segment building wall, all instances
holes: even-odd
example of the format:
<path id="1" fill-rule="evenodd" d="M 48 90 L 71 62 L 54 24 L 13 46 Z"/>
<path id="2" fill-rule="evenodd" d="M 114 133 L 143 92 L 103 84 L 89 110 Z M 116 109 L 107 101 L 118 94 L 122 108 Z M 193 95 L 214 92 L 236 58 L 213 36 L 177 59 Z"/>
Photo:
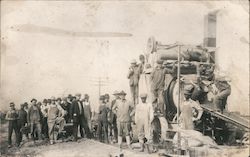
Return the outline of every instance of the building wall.
<path id="1" fill-rule="evenodd" d="M 246 10 L 242 9 L 242 6 L 238 5 L 228 5 L 227 7 L 220 10 L 217 14 L 217 44 L 216 59 L 216 63 L 219 69 L 220 70 L 227 75 L 228 75 L 231 80 L 232 93 L 228 100 L 228 109 L 232 111 L 239 111 L 243 114 L 249 114 L 249 24 L 248 22 L 249 18 L 249 14 Z M 232 6 L 234 10 L 232 13 Z"/>

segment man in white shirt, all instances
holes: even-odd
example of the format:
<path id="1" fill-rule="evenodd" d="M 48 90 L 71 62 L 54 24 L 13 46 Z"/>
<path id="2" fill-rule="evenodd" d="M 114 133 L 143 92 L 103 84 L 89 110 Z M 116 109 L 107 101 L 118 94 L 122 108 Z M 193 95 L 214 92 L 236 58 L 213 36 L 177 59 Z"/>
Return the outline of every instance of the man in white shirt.
<path id="1" fill-rule="evenodd" d="M 152 104 L 146 102 L 147 98 L 147 94 L 142 93 L 140 96 L 141 98 L 141 104 L 140 102 L 137 106 L 136 104 L 135 115 L 135 121 L 138 133 L 139 142 L 141 147 L 140 151 L 143 152 L 144 150 L 145 137 L 148 141 L 150 138 L 150 129 L 151 123 L 154 117 L 154 112 Z"/>

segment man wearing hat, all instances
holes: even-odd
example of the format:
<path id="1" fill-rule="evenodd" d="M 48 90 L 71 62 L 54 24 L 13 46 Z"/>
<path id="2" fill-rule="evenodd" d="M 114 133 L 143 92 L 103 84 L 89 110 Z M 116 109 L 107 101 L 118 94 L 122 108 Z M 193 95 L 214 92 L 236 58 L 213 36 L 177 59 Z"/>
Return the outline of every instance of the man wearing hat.
<path id="1" fill-rule="evenodd" d="M 31 102 L 31 106 L 28 111 L 27 118 L 28 124 L 30 125 L 31 129 L 31 133 L 34 143 L 35 141 L 35 137 L 36 133 L 38 135 L 38 139 L 40 140 L 42 139 L 41 136 L 41 125 L 42 113 L 40 109 L 37 105 L 36 103 L 37 101 L 36 99 L 32 99 Z"/>
<path id="2" fill-rule="evenodd" d="M 74 141 L 77 141 L 78 135 L 77 137 L 78 131 L 78 126 L 80 126 L 80 133 L 82 138 L 84 137 L 83 130 L 82 130 L 84 127 L 85 133 L 86 133 L 88 138 L 90 138 L 90 131 L 87 124 L 86 125 L 86 120 L 84 114 L 84 110 L 82 102 L 80 101 L 81 97 L 81 93 L 80 95 L 79 93 L 75 95 L 75 99 L 73 99 L 71 107 L 71 115 L 73 123 L 73 131 Z"/>
<path id="3" fill-rule="evenodd" d="M 28 106 L 28 103 L 26 101 L 24 104 L 24 108 L 27 113 L 29 108 Z"/>
<path id="4" fill-rule="evenodd" d="M 49 109 L 48 100 L 46 99 L 44 99 L 40 108 L 41 108 L 42 116 L 43 114 L 42 121 L 42 134 L 44 138 L 48 138 L 49 137 L 48 134 L 48 125 L 47 121 L 48 115 L 48 107 Z"/>
<path id="5" fill-rule="evenodd" d="M 101 95 L 99 99 L 100 106 L 99 107 L 98 124 L 98 130 L 97 132 L 99 137 L 99 141 L 102 142 L 106 143 L 110 142 L 108 140 L 108 116 L 107 118 L 108 114 L 108 107 L 106 106 L 105 99 L 105 95 Z"/>
<path id="6" fill-rule="evenodd" d="M 57 139 L 58 134 L 62 131 L 64 126 L 65 122 L 64 118 L 65 112 L 62 108 L 60 104 L 61 100 L 60 98 L 57 98 L 55 102 L 50 105 L 48 109 L 48 124 L 49 134 L 50 144 L 54 144 L 54 143 Z M 55 126 L 58 126 L 58 130 L 54 129 L 57 127 Z"/>
<path id="7" fill-rule="evenodd" d="M 144 150 L 145 137 L 148 140 L 150 140 L 150 131 L 151 123 L 153 120 L 154 116 L 154 112 L 152 104 L 146 102 L 147 98 L 147 94 L 143 93 L 141 94 L 140 95 L 141 99 L 141 103 L 140 103 L 136 106 L 135 113 L 135 121 L 138 134 L 138 137 L 141 148 L 140 151 L 143 152 Z"/>
<path id="8" fill-rule="evenodd" d="M 162 65 L 163 61 L 162 60 L 158 60 L 157 63 L 157 65 L 153 70 L 151 74 L 151 87 L 152 103 L 154 104 L 154 108 L 157 108 L 163 114 L 165 114 L 165 109 L 163 93 L 165 80 L 165 75 L 166 73 Z"/>
<path id="9" fill-rule="evenodd" d="M 139 90 L 138 87 L 140 75 L 140 70 L 136 62 L 137 61 L 133 59 L 131 62 L 131 66 L 130 66 L 127 78 L 129 79 L 129 84 L 131 93 L 132 101 L 134 105 L 137 104 L 138 104 L 138 94 Z"/>
<path id="10" fill-rule="evenodd" d="M 10 104 L 10 109 L 6 114 L 6 115 L 5 119 L 9 121 L 8 134 L 8 148 L 10 148 L 12 144 L 12 135 L 14 129 L 16 137 L 16 140 L 17 138 L 16 143 L 18 147 L 20 145 L 18 126 L 17 122 L 18 116 L 18 112 L 15 108 L 15 105 L 12 101 Z"/>
<path id="11" fill-rule="evenodd" d="M 64 118 L 67 124 L 68 123 L 70 122 L 70 114 L 69 116 L 70 109 L 67 102 L 67 97 L 62 97 L 62 100 L 60 105 L 65 112 Z"/>
<path id="12" fill-rule="evenodd" d="M 143 73 L 145 69 L 144 70 L 145 63 L 145 59 L 144 55 L 141 54 L 139 57 L 140 62 L 138 66 L 140 71 L 140 75 L 141 74 Z"/>
<path id="13" fill-rule="evenodd" d="M 26 125 L 27 127 L 27 113 L 24 109 L 24 104 L 21 104 L 20 106 L 20 110 L 18 112 L 18 121 L 17 119 L 19 134 L 19 143 L 21 143 L 22 139 L 23 133 L 26 133 L 26 138 L 28 133 L 26 132 L 24 132 L 25 128 Z"/>
<path id="14" fill-rule="evenodd" d="M 119 93 L 118 91 L 114 91 L 113 95 L 114 95 L 115 98 L 111 101 L 111 109 L 110 114 L 111 130 L 111 134 L 112 132 L 111 138 L 112 142 L 116 143 L 118 139 L 118 135 L 117 124 L 117 117 L 116 112 L 114 108 L 114 105 L 120 100 Z"/>
<path id="15" fill-rule="evenodd" d="M 194 128 L 194 126 L 193 121 L 196 120 L 200 119 L 200 118 L 202 114 L 202 109 L 199 104 L 195 101 L 194 102 L 191 98 L 192 92 L 193 94 L 194 86 L 192 84 L 188 84 L 184 86 L 184 99 L 183 103 L 181 107 L 181 116 L 180 114 L 181 121 L 181 125 L 182 129 L 191 130 L 195 129 Z M 197 115 L 196 119 L 194 119 L 193 114 L 193 109 L 196 109 L 198 111 L 198 115 Z"/>
<path id="16" fill-rule="evenodd" d="M 214 82 L 214 86 L 216 90 L 215 91 L 215 96 L 213 100 L 213 102 L 215 106 L 216 110 L 217 110 L 222 113 L 224 112 L 222 111 L 226 108 L 227 100 L 228 97 L 231 93 L 231 86 L 226 79 L 221 73 L 220 75 L 216 75 L 215 78 Z"/>
<path id="17" fill-rule="evenodd" d="M 119 95 L 120 95 L 121 100 L 116 103 L 115 102 L 114 109 L 116 112 L 117 117 L 118 135 L 118 143 L 121 150 L 122 146 L 122 138 L 124 134 L 126 137 L 126 141 L 129 148 L 132 149 L 130 141 L 130 137 L 131 119 L 131 113 L 134 107 L 133 103 L 132 103 L 125 99 L 126 95 L 127 94 L 123 91 L 121 91 Z"/>
<path id="18" fill-rule="evenodd" d="M 86 121 L 87 124 L 89 129 L 91 129 L 91 120 L 92 114 L 91 105 L 89 100 L 89 96 L 90 95 L 86 94 L 84 96 L 83 102 L 84 114 Z"/>

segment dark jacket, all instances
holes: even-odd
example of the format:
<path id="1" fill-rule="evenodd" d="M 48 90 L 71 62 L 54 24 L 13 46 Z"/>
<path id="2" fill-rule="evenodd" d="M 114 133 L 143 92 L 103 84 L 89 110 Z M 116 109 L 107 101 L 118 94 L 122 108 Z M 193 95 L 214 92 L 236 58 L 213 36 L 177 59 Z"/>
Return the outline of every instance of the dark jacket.
<path id="1" fill-rule="evenodd" d="M 79 123 L 79 118 L 84 118 L 84 110 L 83 105 L 81 101 L 73 101 L 71 107 L 70 113 L 71 115 L 71 119 L 73 119 L 73 122 L 77 123 L 78 121 Z M 77 103 L 80 103 L 82 110 L 80 114 L 80 111 L 79 104 Z"/>
<path id="2" fill-rule="evenodd" d="M 36 123 L 41 122 L 42 117 L 42 113 L 39 107 L 37 105 L 36 108 L 33 106 L 31 106 L 28 111 L 27 118 L 28 123 Z"/>
<path id="3" fill-rule="evenodd" d="M 18 122 L 19 126 L 24 126 L 27 122 L 27 113 L 24 109 L 20 109 L 18 113 Z"/>
<path id="4" fill-rule="evenodd" d="M 107 116 L 108 114 L 108 107 L 107 109 L 106 104 L 101 104 L 99 107 L 99 113 L 98 120 L 100 121 L 107 122 L 108 120 Z"/>

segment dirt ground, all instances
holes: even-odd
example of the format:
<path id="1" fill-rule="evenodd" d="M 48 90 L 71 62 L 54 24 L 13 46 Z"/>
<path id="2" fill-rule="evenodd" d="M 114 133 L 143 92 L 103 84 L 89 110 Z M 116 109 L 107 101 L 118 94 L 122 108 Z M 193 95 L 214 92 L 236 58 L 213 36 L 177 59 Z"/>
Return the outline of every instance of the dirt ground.
<path id="1" fill-rule="evenodd" d="M 17 157 L 21 156 L 22 157 L 114 157 L 121 153 L 119 151 L 118 145 L 110 145 L 104 144 L 94 140 L 82 139 L 77 142 L 60 142 L 53 145 L 42 143 L 35 145 L 31 142 L 26 142 L 19 148 L 13 147 L 9 149 L 6 147 L 8 146 L 7 141 L 7 124 L 3 124 L 5 125 L 1 125 L 0 144 L 1 152 L 1 156 L 6 157 Z M 221 146 L 217 149 L 213 148 L 201 147 L 195 149 L 200 150 L 204 150 L 204 154 L 196 155 L 198 157 L 214 157 L 218 156 L 219 157 L 249 157 L 249 147 L 237 147 Z M 125 148 L 122 153 L 123 153 L 125 157 L 158 157 L 159 153 L 163 153 L 165 150 L 161 150 L 157 153 L 149 154 L 145 152 L 138 152 L 138 149 L 130 150 Z M 135 146 L 139 144 L 134 144 Z"/>

